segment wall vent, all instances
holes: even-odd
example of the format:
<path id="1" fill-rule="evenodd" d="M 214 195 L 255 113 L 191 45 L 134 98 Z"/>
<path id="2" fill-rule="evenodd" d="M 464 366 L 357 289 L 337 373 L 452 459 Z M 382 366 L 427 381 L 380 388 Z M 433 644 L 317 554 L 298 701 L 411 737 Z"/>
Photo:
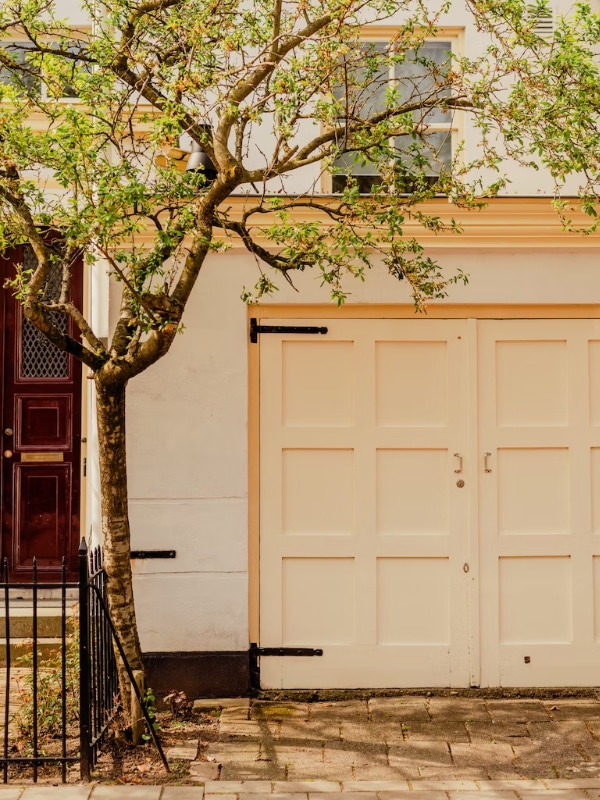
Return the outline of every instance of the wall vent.
<path id="1" fill-rule="evenodd" d="M 541 38 L 551 38 L 554 31 L 554 19 L 552 10 L 549 8 L 541 8 L 535 5 L 527 5 L 527 16 L 532 24 L 532 31 Z"/>

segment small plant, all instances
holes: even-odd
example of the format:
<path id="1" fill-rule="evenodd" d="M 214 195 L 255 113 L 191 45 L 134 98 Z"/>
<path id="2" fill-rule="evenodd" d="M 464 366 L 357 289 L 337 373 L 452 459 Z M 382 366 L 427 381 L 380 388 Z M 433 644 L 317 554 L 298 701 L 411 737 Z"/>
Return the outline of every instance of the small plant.
<path id="1" fill-rule="evenodd" d="M 193 709 L 193 702 L 187 698 L 186 692 L 173 689 L 171 689 L 163 699 L 163 701 L 168 707 L 175 719 L 182 720 L 189 718 Z"/>
<path id="2" fill-rule="evenodd" d="M 63 690 L 65 701 L 67 726 L 74 724 L 79 718 L 79 635 L 78 622 L 75 617 L 70 617 L 67 622 L 67 632 L 65 652 L 65 683 L 63 688 L 62 675 L 63 663 L 60 649 L 46 653 L 38 652 L 37 673 L 37 721 L 34 716 L 34 682 L 36 678 L 33 669 L 34 654 L 31 642 L 28 651 L 17 659 L 20 669 L 25 672 L 17 678 L 17 690 L 19 706 L 12 716 L 11 721 L 18 736 L 18 747 L 25 752 L 33 751 L 34 720 L 37 722 L 37 731 L 38 745 L 61 736 L 63 721 Z"/>
<path id="3" fill-rule="evenodd" d="M 156 715 L 157 710 L 156 707 L 156 698 L 151 688 L 147 688 L 144 696 L 143 703 L 154 731 L 159 731 L 159 724 Z M 142 738 L 144 741 L 148 741 L 152 738 L 149 732 L 142 734 Z"/>

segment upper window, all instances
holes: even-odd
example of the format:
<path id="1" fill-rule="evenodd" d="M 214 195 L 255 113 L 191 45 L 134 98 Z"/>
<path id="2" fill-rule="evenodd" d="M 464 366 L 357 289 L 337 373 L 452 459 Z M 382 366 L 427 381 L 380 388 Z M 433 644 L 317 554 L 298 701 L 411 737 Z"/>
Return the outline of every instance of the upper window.
<path id="1" fill-rule="evenodd" d="M 0 47 L 6 50 L 17 64 L 26 68 L 21 71 L 13 71 L 6 67 L 0 67 L 0 83 L 7 85 L 21 86 L 25 89 L 46 99 L 52 97 L 56 99 L 73 99 L 78 97 L 74 84 L 78 73 L 87 67 L 80 60 L 73 59 L 72 64 L 67 61 L 63 62 L 67 68 L 65 74 L 61 73 L 60 79 L 55 81 L 56 87 L 51 87 L 50 75 L 46 71 L 46 81 L 41 80 L 44 70 L 39 61 L 34 62 L 32 56 L 33 44 L 29 41 L 15 40 L 0 42 Z M 70 52 L 77 53 L 77 46 L 68 47 Z"/>
<path id="2" fill-rule="evenodd" d="M 11 40 L 0 43 L 0 47 L 2 47 L 19 66 L 24 66 L 28 69 L 18 72 L 14 72 L 4 66 L 0 67 L 0 83 L 7 85 L 21 86 L 30 91 L 37 92 L 40 90 L 41 84 L 39 73 L 31 62 L 31 57 L 30 52 L 33 46 L 31 42 L 27 41 L 23 41 Z"/>
<path id="3" fill-rule="evenodd" d="M 349 120 L 369 118 L 386 108 L 387 98 L 393 98 L 394 105 L 409 105 L 413 108 L 406 131 L 387 142 L 383 159 L 376 163 L 369 159 L 369 152 L 349 152 L 335 159 L 332 189 L 336 193 L 344 190 L 350 176 L 356 180 L 360 193 L 367 193 L 382 182 L 381 172 L 383 163 L 392 161 L 401 166 L 406 175 L 406 191 L 410 190 L 415 177 L 428 184 L 434 184 L 443 169 L 449 169 L 452 157 L 452 111 L 443 108 L 443 101 L 451 92 L 445 83 L 451 55 L 452 43 L 449 39 L 424 42 L 417 52 L 408 51 L 403 58 L 389 58 L 384 66 L 373 67 L 389 46 L 381 42 L 366 44 L 363 53 L 366 66 L 356 69 L 352 90 L 341 85 L 336 94 L 347 110 Z"/>

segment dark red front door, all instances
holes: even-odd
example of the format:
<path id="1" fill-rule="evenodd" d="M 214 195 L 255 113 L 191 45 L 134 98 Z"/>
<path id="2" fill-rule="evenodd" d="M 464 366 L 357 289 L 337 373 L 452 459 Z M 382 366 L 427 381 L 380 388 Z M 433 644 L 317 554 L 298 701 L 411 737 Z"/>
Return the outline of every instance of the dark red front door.
<path id="1" fill-rule="evenodd" d="M 2 314 L 4 318 L 2 409 L 2 551 L 9 561 L 11 581 L 31 581 L 32 561 L 36 557 L 39 581 L 59 580 L 62 560 L 66 556 L 69 579 L 76 578 L 79 532 L 81 427 L 81 364 L 56 348 L 23 316 L 20 304 L 13 296 L 10 289 L 3 289 Z M 15 257 L 24 261 L 25 269 L 36 266 L 32 250 L 26 246 L 16 252 Z M 81 309 L 81 268 L 74 283 L 73 299 Z M 50 278 L 50 291 L 58 298 L 61 277 L 57 275 Z M 5 278 L 14 273 L 14 262 L 2 261 Z M 57 320 L 75 336 L 71 322 L 58 313 Z"/>

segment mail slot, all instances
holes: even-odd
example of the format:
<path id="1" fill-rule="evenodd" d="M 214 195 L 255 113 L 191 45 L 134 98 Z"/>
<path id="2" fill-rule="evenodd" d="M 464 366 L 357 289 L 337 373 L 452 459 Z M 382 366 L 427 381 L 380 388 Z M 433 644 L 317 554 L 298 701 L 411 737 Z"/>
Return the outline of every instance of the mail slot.
<path id="1" fill-rule="evenodd" d="M 27 452 L 25 453 L 21 453 L 21 462 L 26 462 L 30 463 L 35 462 L 39 463 L 42 462 L 49 462 L 64 461 L 64 452 L 41 452 L 33 453 Z"/>

